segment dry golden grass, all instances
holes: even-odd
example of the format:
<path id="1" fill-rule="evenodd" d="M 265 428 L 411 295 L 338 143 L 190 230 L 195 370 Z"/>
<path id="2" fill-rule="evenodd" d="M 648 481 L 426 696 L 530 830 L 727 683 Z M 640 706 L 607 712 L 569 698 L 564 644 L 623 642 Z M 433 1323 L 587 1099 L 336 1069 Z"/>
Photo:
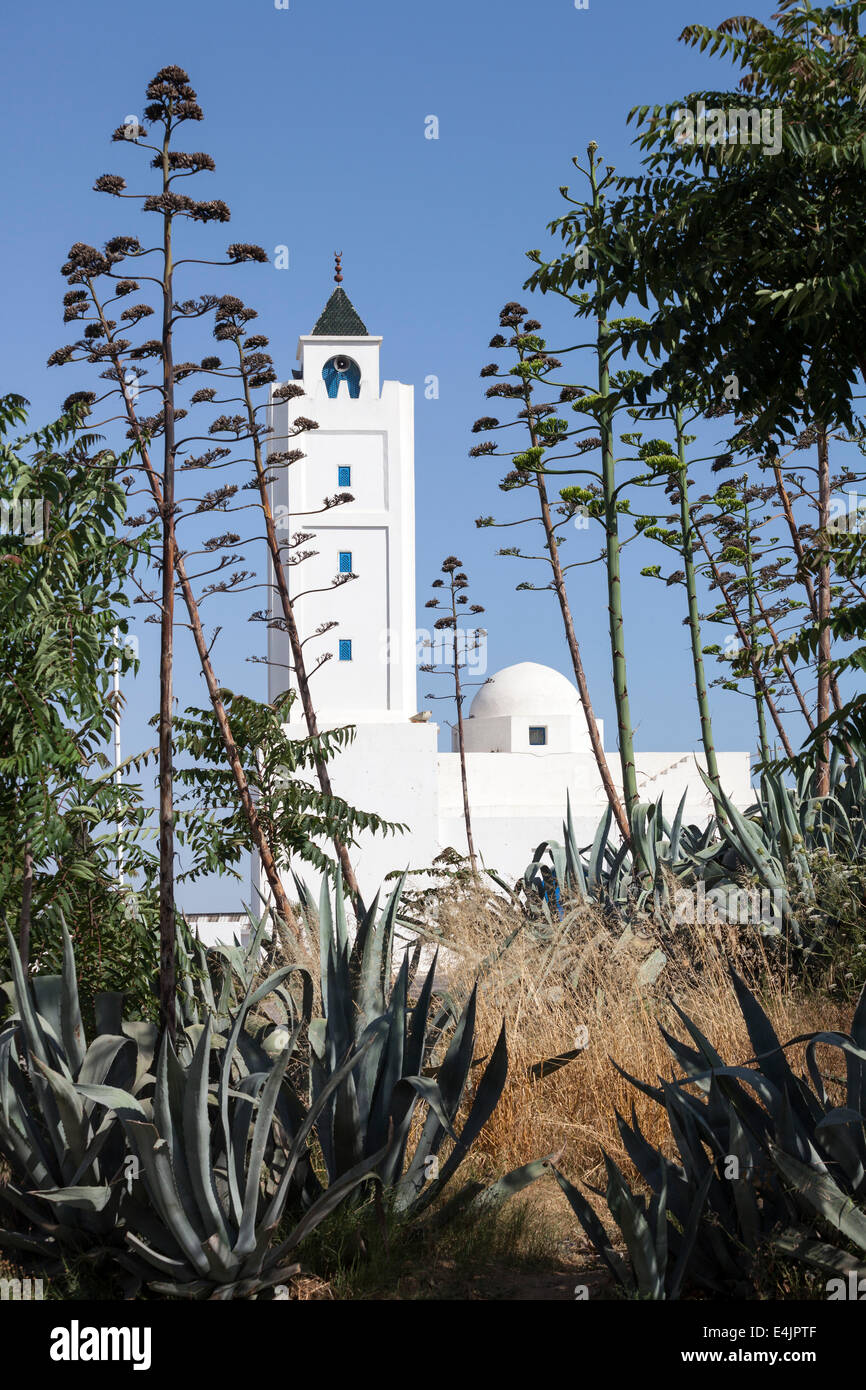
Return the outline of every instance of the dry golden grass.
<path id="1" fill-rule="evenodd" d="M 690 1016 L 729 1063 L 743 1064 L 752 1056 L 748 1037 L 726 968 L 729 959 L 759 994 L 782 1042 L 812 1029 L 848 1029 L 851 1008 L 803 993 L 797 982 L 768 970 L 755 934 L 743 927 L 661 926 L 648 920 L 629 939 L 596 908 L 571 907 L 545 940 L 523 930 L 486 976 L 479 995 L 478 1050 L 489 1055 L 504 1017 L 508 1038 L 509 1078 L 499 1106 L 473 1150 L 473 1167 L 492 1177 L 547 1153 L 560 1153 L 559 1165 L 569 1176 L 604 1186 L 601 1148 L 605 1148 L 628 1173 L 632 1172 L 617 1129 L 614 1109 L 630 1118 L 632 1104 L 646 1138 L 670 1151 L 670 1136 L 664 1109 L 617 1074 L 611 1057 L 628 1073 L 650 1083 L 677 1073 L 658 1024 L 679 1037 L 687 1037 L 672 1000 Z M 451 950 L 449 986 L 460 993 L 470 990 L 480 963 L 491 956 L 520 919 L 515 911 L 479 892 L 442 905 L 438 924 Z M 531 1064 L 573 1048 L 585 1038 L 587 1047 L 575 1061 L 537 1082 L 529 1078 Z M 653 986 L 640 983 L 640 965 L 660 949 L 668 960 Z"/>

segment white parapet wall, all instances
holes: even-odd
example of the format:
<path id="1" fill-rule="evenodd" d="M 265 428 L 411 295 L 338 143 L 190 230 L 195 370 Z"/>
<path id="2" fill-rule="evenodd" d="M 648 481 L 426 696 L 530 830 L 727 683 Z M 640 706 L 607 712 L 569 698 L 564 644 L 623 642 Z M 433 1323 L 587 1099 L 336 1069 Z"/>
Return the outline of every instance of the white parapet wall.
<path id="1" fill-rule="evenodd" d="M 474 842 L 485 865 L 511 880 L 523 873 L 536 847 L 544 840 L 562 841 L 566 807 L 570 800 L 573 828 L 581 846 L 590 845 L 606 804 L 598 769 L 591 756 L 584 753 L 537 755 L 527 752 L 506 754 L 473 752 L 466 755 L 468 786 Z M 656 801 L 662 794 L 664 812 L 671 821 L 684 792 L 684 822 L 705 825 L 714 810 L 697 768 L 706 766 L 703 754 L 637 753 L 636 764 L 639 792 L 643 800 Z M 465 855 L 466 841 L 459 754 L 439 753 L 439 846 L 450 845 Z M 744 809 L 755 799 L 750 782 L 749 758 L 744 752 L 719 754 L 721 784 L 737 808 Z M 614 783 L 621 789 L 617 756 L 607 755 Z"/>

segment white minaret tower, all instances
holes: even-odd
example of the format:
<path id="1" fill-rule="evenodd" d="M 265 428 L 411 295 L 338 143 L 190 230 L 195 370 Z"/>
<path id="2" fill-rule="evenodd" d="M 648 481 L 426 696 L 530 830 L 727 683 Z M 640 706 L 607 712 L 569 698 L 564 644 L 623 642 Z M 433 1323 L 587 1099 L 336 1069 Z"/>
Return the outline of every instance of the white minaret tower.
<path id="1" fill-rule="evenodd" d="M 269 453 L 300 449 L 306 457 L 276 469 L 271 500 L 282 542 L 298 532 L 313 534 L 291 553 L 315 552 L 301 563 L 287 566 L 289 590 L 295 602 L 308 672 L 327 656 L 310 681 L 320 724 L 404 721 L 416 713 L 413 387 L 390 380 L 380 384 L 379 356 L 382 338 L 370 335 L 339 283 L 343 279 L 338 256 L 335 280 L 339 282 L 311 334 L 299 338 L 295 383 L 304 394 L 271 405 Z M 277 627 L 269 629 L 270 698 L 293 685 L 288 637 Z M 319 426 L 291 439 L 291 427 L 300 418 L 312 420 Z M 352 500 L 325 510 L 325 499 L 348 493 Z M 275 618 L 282 616 L 278 596 L 272 594 L 270 610 Z M 333 590 L 334 577 L 351 573 L 357 576 Z M 300 704 L 295 704 L 292 723 L 302 719 Z M 313 635 L 327 623 L 336 624 L 320 636 Z"/>
<path id="2" fill-rule="evenodd" d="M 309 537 L 285 555 L 312 552 L 300 563 L 285 566 L 320 729 L 354 725 L 357 737 L 329 764 L 334 792 L 357 808 L 412 827 L 408 835 L 363 835 L 350 851 L 363 893 L 369 901 L 392 869 L 430 864 L 438 848 L 437 725 L 416 720 L 416 644 L 413 387 L 393 381 L 380 382 L 380 337 L 370 335 L 340 284 L 342 276 L 338 255 L 334 291 L 311 334 L 300 337 L 294 383 L 303 393 L 281 402 L 278 387 L 271 393 L 269 454 L 299 451 L 304 455 L 287 466 L 275 460 L 271 502 L 281 542 L 302 531 Z M 270 699 L 295 686 L 288 637 L 278 626 L 283 611 L 273 590 L 268 610 L 278 625 L 269 629 Z M 301 704 L 296 699 L 287 731 L 292 738 L 307 736 Z M 315 892 L 320 877 L 309 864 L 294 866 Z M 291 438 L 294 421 L 313 420 L 317 426 Z M 326 509 L 324 499 L 348 493 L 352 500 Z M 334 589 L 334 577 L 342 573 L 357 576 Z M 254 857 L 253 883 L 266 895 Z"/>

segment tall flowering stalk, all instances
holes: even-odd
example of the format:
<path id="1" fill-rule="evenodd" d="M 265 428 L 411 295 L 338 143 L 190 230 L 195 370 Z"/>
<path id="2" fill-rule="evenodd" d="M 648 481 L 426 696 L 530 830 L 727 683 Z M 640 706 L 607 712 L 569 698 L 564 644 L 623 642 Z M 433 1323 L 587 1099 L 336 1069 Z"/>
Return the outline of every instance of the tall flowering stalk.
<path id="1" fill-rule="evenodd" d="M 446 670 L 438 674 L 449 674 L 453 682 L 457 721 L 458 750 L 460 760 L 462 797 L 468 850 L 472 873 L 477 876 L 477 859 L 472 831 L 467 772 L 463 710 L 465 695 L 461 672 L 468 664 L 467 658 L 476 649 L 485 635 L 484 629 L 465 629 L 463 661 L 461 657 L 458 620 L 460 608 L 465 606 L 472 615 L 484 613 L 482 605 L 470 604 L 468 597 L 463 591 L 467 589 L 469 581 L 461 566 L 461 561 L 455 556 L 448 556 L 440 567 L 446 579 L 434 579 L 432 587 L 447 589 L 444 605 L 436 596 L 426 602 L 426 608 L 442 612 L 443 616 L 434 621 L 434 630 L 451 634 L 450 650 L 442 664 Z M 436 673 L 436 663 L 424 663 L 420 669 L 427 673 Z M 427 698 L 442 698 L 434 694 Z M 434 643 L 428 638 L 428 647 Z"/>
<path id="2" fill-rule="evenodd" d="M 671 413 L 676 437 L 674 447 L 663 440 L 652 440 L 639 443 L 639 454 L 655 475 L 666 476 L 666 493 L 678 506 L 677 515 L 666 518 L 669 523 L 676 523 L 675 528 L 669 530 L 659 526 L 657 518 L 646 518 L 648 524 L 642 528 L 644 537 L 657 540 L 675 551 L 684 568 L 662 577 L 659 564 L 647 566 L 640 571 L 644 576 L 663 579 L 667 585 L 682 584 L 686 590 L 687 621 L 703 748 L 716 811 L 720 818 L 725 814 L 720 795 L 719 771 L 714 739 L 704 658 L 701 619 L 698 598 L 698 542 L 693 518 L 688 471 L 687 446 L 695 437 L 685 433 L 683 407 L 677 403 Z"/>
<path id="3" fill-rule="evenodd" d="M 500 327 L 512 333 L 508 341 L 500 332 L 489 341 L 492 349 L 514 348 L 518 359 L 510 371 L 500 372 L 497 362 L 488 364 L 480 371 L 483 378 L 497 377 L 486 393 L 489 399 L 507 399 L 520 404 L 518 419 L 503 423 L 496 417 L 482 416 L 473 426 L 474 433 L 490 433 L 522 425 L 528 433 L 529 448 L 510 453 L 514 466 L 499 485 L 504 492 L 531 490 L 537 495 L 538 513 L 514 521 L 498 522 L 491 516 L 477 518 L 476 527 L 540 525 L 544 534 L 544 556 L 527 556 L 517 547 L 502 548 L 498 554 L 524 559 L 543 559 L 550 569 L 549 583 L 540 587 L 524 580 L 516 587 L 525 591 L 551 587 L 557 599 L 591 747 L 607 801 L 624 842 L 630 839 L 629 819 L 610 772 L 593 707 L 567 589 L 567 574 L 576 564 L 595 563 L 595 558 L 569 563 L 562 561 L 563 527 L 579 519 L 572 505 L 550 496 L 548 478 L 560 473 L 573 474 L 574 466 L 567 461 L 599 446 L 597 437 L 572 440 L 573 453 L 565 456 L 565 467 L 558 467 L 560 454 L 552 458 L 552 451 L 571 437 L 567 423 L 557 416 L 557 405 L 581 395 L 581 389 L 569 385 L 561 388 L 558 403 L 540 402 L 534 397 L 537 386 L 553 387 L 551 376 L 563 364 L 547 352 L 545 340 L 539 336 L 540 323 L 521 305 L 513 302 L 506 304 L 500 314 Z M 489 439 L 469 450 L 473 458 L 499 453 L 497 442 Z"/>
<path id="4" fill-rule="evenodd" d="M 83 337 L 52 354 L 50 364 L 85 361 L 101 367 L 109 386 L 102 396 L 80 391 L 72 396 L 92 409 L 108 399 L 119 397 L 128 435 L 137 447 L 140 462 L 128 475 L 130 485 L 142 474 L 162 530 L 161 592 L 156 600 L 160 625 L 159 788 L 160 1009 L 163 1030 L 174 1033 L 175 951 L 175 910 L 174 895 L 175 815 L 172 795 L 174 615 L 175 579 L 179 585 L 235 785 L 282 922 L 297 938 L 300 930 L 256 814 L 254 802 L 235 745 L 200 614 L 201 595 L 197 595 L 175 532 L 179 510 L 174 491 L 179 457 L 183 468 L 210 466 L 222 457 L 218 450 L 190 459 L 187 439 L 178 438 L 176 426 L 188 413 L 177 401 L 177 384 L 208 367 L 208 363 L 175 362 L 176 327 L 212 311 L 218 299 L 212 295 L 177 302 L 175 280 L 179 267 L 190 263 L 228 266 L 268 259 L 260 247 L 239 243 L 229 246 L 227 261 L 177 260 L 174 247 L 177 224 L 227 222 L 231 212 L 222 200 L 198 201 L 174 189 L 178 181 L 215 169 L 210 154 L 173 149 L 173 138 L 180 125 L 204 118 L 186 73 L 177 66 L 162 68 L 148 86 L 144 116 L 156 133 L 156 140 L 147 142 L 148 128 L 137 122 L 118 127 L 112 138 L 121 145 L 149 151 L 160 183 L 156 194 L 130 193 L 122 176 L 107 173 L 96 180 L 95 189 L 121 199 L 131 199 L 162 220 L 158 244 L 144 248 L 135 236 L 112 237 L 102 250 L 76 242 L 62 270 L 71 288 L 64 298 L 66 321 L 85 322 Z M 160 336 L 134 344 L 122 334 L 136 328 L 155 313 L 151 304 L 134 302 L 113 320 L 118 302 L 140 291 L 139 279 L 155 285 L 160 307 Z M 236 487 L 211 492 L 192 509 L 198 513 L 222 510 Z M 209 556 L 221 552 L 218 567 L 232 562 L 233 535 L 206 544 Z M 156 395 L 156 414 L 144 416 L 139 403 L 148 392 Z M 144 362 L 151 359 L 159 364 L 159 383 L 147 383 Z M 152 257 L 157 257 L 158 274 L 143 274 L 138 265 Z M 242 570 L 232 576 L 235 587 L 249 576 Z M 159 440 L 161 468 L 154 457 L 154 443 Z M 123 264 L 134 262 L 134 279 Z"/>
<path id="5" fill-rule="evenodd" d="M 604 561 L 608 602 L 608 626 L 623 795 L 627 814 L 631 815 L 638 801 L 633 729 L 627 673 L 622 587 L 621 560 L 624 539 L 620 531 L 620 515 L 630 509 L 625 493 L 632 478 L 617 478 L 615 428 L 618 412 L 623 409 L 637 372 L 620 372 L 614 377 L 611 370 L 630 320 L 611 320 L 611 307 L 620 300 L 623 264 L 611 251 L 616 231 L 606 199 L 614 174 L 613 166 L 602 167 L 596 141 L 588 143 L 586 167 L 575 158 L 573 164 L 587 179 L 590 195 L 582 200 L 572 198 L 567 187 L 560 190 L 573 209 L 551 225 L 560 232 L 569 250 L 559 260 L 545 265 L 538 250 L 527 253 L 537 265 L 526 286 L 559 294 L 574 306 L 576 315 L 591 322 L 590 341 L 576 346 L 593 352 L 595 385 L 571 391 L 572 409 L 588 417 L 599 434 L 593 445 L 601 452 L 597 470 L 573 469 L 591 477 L 590 484 L 564 489 L 560 495 L 567 501 L 589 509 L 589 515 L 601 522 L 604 532 Z"/>

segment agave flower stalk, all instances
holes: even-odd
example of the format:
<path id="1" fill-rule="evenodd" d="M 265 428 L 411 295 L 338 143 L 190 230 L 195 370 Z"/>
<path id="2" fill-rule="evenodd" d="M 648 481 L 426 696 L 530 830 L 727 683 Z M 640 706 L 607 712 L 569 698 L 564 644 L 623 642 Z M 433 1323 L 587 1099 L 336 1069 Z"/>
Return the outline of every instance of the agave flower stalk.
<path id="1" fill-rule="evenodd" d="M 756 589 L 755 597 L 760 615 L 773 644 L 773 649 L 784 671 L 810 733 L 814 731 L 814 720 L 793 666 L 768 609 L 761 596 L 760 590 Z"/>
<path id="2" fill-rule="evenodd" d="M 425 606 L 429 609 L 443 611 L 445 615 L 435 621 L 434 628 L 451 634 L 452 644 L 449 673 L 453 681 L 457 721 L 458 747 L 460 762 L 464 820 L 472 875 L 477 877 L 477 862 L 472 830 L 467 774 L 463 706 L 465 695 L 461 671 L 466 663 L 461 662 L 458 622 L 458 605 L 467 605 L 468 597 L 459 591 L 468 588 L 468 579 L 461 569 L 461 562 L 454 556 L 448 556 L 440 567 L 447 578 L 447 602 L 443 607 L 436 598 L 429 599 Z M 472 642 L 474 651 L 485 634 L 482 628 L 465 631 L 466 643 Z M 482 605 L 472 604 L 468 610 L 474 615 L 484 612 Z M 434 664 L 424 664 L 420 669 L 428 673 L 435 673 Z M 433 582 L 433 587 L 446 588 L 446 581 L 438 579 Z M 429 698 L 442 698 L 432 693 Z M 426 644 L 432 646 L 432 640 Z"/>
<path id="3" fill-rule="evenodd" d="M 806 554 L 799 528 L 795 519 L 790 494 L 786 484 L 778 454 L 774 453 L 769 457 L 777 492 L 789 532 L 793 550 L 797 560 L 797 577 L 801 581 L 809 606 L 813 621 L 819 622 L 819 607 L 814 585 L 809 573 Z M 831 669 L 830 676 L 830 690 L 835 710 L 841 710 L 843 702 L 835 673 Z M 849 747 L 846 751 L 849 765 L 853 765 L 854 755 Z"/>
<path id="4" fill-rule="evenodd" d="M 549 496 L 543 472 L 538 470 L 536 480 L 543 526 L 553 574 L 553 582 L 559 603 L 576 682 L 594 757 L 606 796 L 624 843 L 630 840 L 629 818 L 612 778 L 598 728 L 566 588 L 551 512 Z M 542 441 L 537 430 L 535 418 L 529 415 L 529 431 L 532 449 L 540 448 Z M 524 377 L 523 384 L 528 407 L 529 401 L 529 381 Z M 524 361 L 525 351 L 520 346 L 520 361 Z"/>
<path id="5" fill-rule="evenodd" d="M 688 608 L 688 623 L 702 740 L 707 764 L 707 771 L 712 787 L 719 789 L 719 777 L 702 646 L 700 618 L 698 603 L 694 546 L 695 536 L 690 509 L 688 470 L 682 408 L 678 404 L 675 413 L 676 440 L 679 463 L 678 480 L 682 553 Z"/>
<path id="6" fill-rule="evenodd" d="M 172 233 L 174 220 L 169 205 L 163 217 L 162 328 L 163 408 L 162 551 L 160 633 L 159 764 L 159 866 L 160 1008 L 163 1024 L 173 1037 L 175 984 L 174 826 L 173 794 L 173 743 L 172 738 L 175 569 L 175 528 L 169 521 L 175 514 L 175 411 L 173 345 L 174 306 Z M 169 151 L 178 98 L 189 99 L 190 89 L 175 91 L 172 83 L 153 83 L 148 92 L 163 109 L 153 113 L 164 121 L 161 157 L 162 197 L 167 204 L 170 187 Z"/>
<path id="7" fill-rule="evenodd" d="M 618 492 L 615 476 L 613 406 L 610 378 L 610 357 L 613 339 L 608 327 L 606 309 L 608 290 L 603 270 L 598 265 L 595 277 L 595 304 L 598 323 L 596 341 L 599 401 L 597 419 L 601 438 L 603 498 L 610 643 L 620 759 L 624 800 L 630 816 L 638 803 L 638 794 L 625 652 L 621 572 L 621 551 L 617 502 Z M 590 142 L 588 152 L 592 213 L 597 219 L 603 211 L 597 174 L 601 159 L 595 160 L 597 144 Z"/>
<path id="8" fill-rule="evenodd" d="M 750 520 L 748 498 L 745 496 L 743 506 L 745 569 L 750 624 L 749 639 L 749 652 L 753 650 L 758 622 L 757 606 L 755 599 L 755 581 L 753 565 L 753 544 Z M 770 754 L 763 700 L 764 691 L 758 681 L 756 665 L 753 661 L 752 667 L 761 759 L 763 766 L 769 762 Z"/>
<path id="9" fill-rule="evenodd" d="M 161 143 L 146 143 L 144 127 L 119 127 L 113 138 L 128 148 L 130 144 L 153 153 L 152 166 L 161 173 L 161 193 L 143 198 L 145 210 L 161 215 L 163 223 L 161 245 L 145 251 L 134 237 L 113 237 L 102 252 L 77 242 L 63 271 L 73 288 L 65 298 L 65 320 L 89 319 L 82 340 L 51 355 L 50 364 L 84 360 L 109 366 L 102 375 L 114 384 L 108 395 L 118 393 L 162 527 L 160 702 L 160 926 L 162 1018 L 170 1031 L 173 1027 L 174 909 L 173 899 L 174 813 L 171 782 L 174 597 L 175 577 L 184 597 L 198 654 L 236 788 L 282 922 L 297 933 L 298 927 L 258 820 L 246 777 L 238 758 L 194 592 L 176 535 L 177 511 L 174 489 L 176 456 L 186 441 L 176 440 L 176 423 L 186 412 L 176 408 L 176 383 L 200 368 L 191 363 L 174 364 L 174 327 L 179 318 L 196 317 L 217 301 L 205 295 L 201 305 L 175 302 L 174 221 L 180 216 L 203 222 L 229 220 L 229 209 L 221 201 L 199 202 L 177 193 L 174 182 L 214 168 L 209 154 L 179 152 L 170 147 L 172 135 L 181 122 L 203 118 L 185 71 L 174 66 L 162 69 L 148 85 L 146 118 L 163 132 Z M 102 276 L 111 279 L 113 300 L 137 290 L 138 284 L 115 273 L 117 265 L 127 257 L 138 258 L 152 253 L 162 255 L 161 275 L 148 277 L 160 288 L 162 336 L 132 349 L 109 317 L 96 283 Z M 148 420 L 137 409 L 139 362 L 148 356 L 161 358 L 161 385 L 144 388 L 159 393 L 160 414 Z M 229 248 L 229 260 L 207 264 L 236 265 L 244 261 L 268 259 L 262 249 L 238 243 Z M 127 192 L 122 176 L 110 174 L 96 180 L 96 190 L 121 198 L 140 198 Z M 154 311 L 145 303 L 123 311 L 121 332 L 144 321 Z M 151 454 L 152 437 L 162 433 L 163 465 L 161 476 Z M 89 393 L 78 393 L 93 404 L 97 398 Z"/>
<path id="10" fill-rule="evenodd" d="M 253 800 L 250 779 L 245 770 L 246 735 L 245 706 L 241 700 L 232 710 L 243 709 L 238 723 L 227 709 L 231 702 L 217 682 L 192 583 L 186 569 L 187 557 L 175 547 L 175 568 L 180 588 L 186 602 L 190 623 L 208 688 L 219 736 L 230 767 L 231 779 L 240 793 L 238 804 L 249 829 L 270 888 L 277 913 L 276 926 L 287 954 L 293 954 L 300 929 L 286 895 L 278 865 L 280 847 L 272 838 L 273 827 Z M 70 280 L 86 283 L 97 312 L 113 379 L 124 383 L 122 399 L 151 493 L 158 503 L 162 495 L 159 478 L 151 462 L 146 422 L 141 421 L 132 393 L 126 388 L 128 369 L 112 323 L 98 297 L 94 279 L 104 258 L 88 248 L 79 248 Z M 207 296 L 197 308 L 202 313 L 219 308 L 219 337 L 224 338 L 233 312 L 242 312 L 247 319 L 256 315 L 232 296 L 217 298 Z M 353 823 L 375 829 L 398 829 L 373 817 L 352 811 L 333 797 L 329 784 L 325 796 L 340 811 L 356 818 Z M 244 359 L 249 388 L 260 385 L 268 373 L 254 372 L 252 352 Z M 312 742 L 314 761 L 323 762 L 329 756 L 328 743 L 318 733 Z M 235 375 L 218 369 L 210 358 L 200 370 L 217 376 Z M 232 254 L 254 260 L 256 247 L 235 247 Z M 197 392 L 192 403 L 212 400 L 215 392 L 210 388 Z M 190 720 L 181 720 L 182 734 L 187 747 L 192 736 Z M 207 729 L 203 722 L 194 736 L 202 738 L 210 749 Z M 226 449 L 216 449 L 210 452 L 218 457 L 230 452 Z M 216 748 L 207 757 L 219 758 Z M 205 720 L 205 711 L 198 711 L 201 720 Z M 294 937 L 289 935 L 287 925 L 293 929 Z"/>
<path id="11" fill-rule="evenodd" d="M 515 335 L 511 344 L 517 349 L 519 385 L 501 382 L 488 389 L 487 397 L 504 396 L 522 401 L 521 418 L 525 418 L 531 449 L 520 456 L 520 469 L 500 483 L 502 490 L 524 485 L 526 473 L 531 473 L 539 502 L 539 514 L 522 522 L 497 523 L 492 517 L 478 518 L 475 526 L 521 525 L 530 520 L 540 521 L 544 534 L 546 555 L 542 557 L 524 557 L 515 549 L 499 552 L 524 558 L 545 558 L 550 566 L 552 587 L 556 595 L 592 751 L 604 792 L 623 841 L 627 843 L 630 836 L 629 819 L 613 779 L 599 732 L 567 590 L 566 572 L 571 566 L 564 566 L 560 554 L 562 520 L 554 521 L 546 477 L 548 473 L 572 470 L 552 470 L 544 458 L 545 451 L 558 442 L 555 430 L 557 422 L 546 419 L 554 407 L 537 405 L 532 397 L 534 381 L 546 381 L 547 372 L 562 364 L 544 353 L 544 341 L 535 335 L 540 323 L 526 317 L 526 309 L 515 303 L 508 303 L 500 314 L 500 327 L 512 329 Z M 474 425 L 474 432 L 506 428 L 495 419 L 484 417 Z M 471 458 L 494 452 L 497 446 L 489 441 L 470 449 Z M 499 334 L 491 340 L 490 347 L 505 347 L 505 338 Z M 496 374 L 496 365 L 492 364 L 482 370 L 481 376 Z M 566 387 L 560 400 L 572 399 L 573 389 Z M 537 587 L 523 581 L 518 587 L 525 590 Z"/>
<path id="12" fill-rule="evenodd" d="M 787 756 L 793 760 L 794 754 L 778 709 L 760 666 L 752 643 L 744 625 L 735 601 L 730 593 L 703 532 L 702 525 L 693 512 L 692 517 L 693 528 L 707 559 L 709 572 L 733 623 L 750 668 L 755 688 L 761 697 L 761 715 L 765 704 L 772 718 Z"/>
<path id="13" fill-rule="evenodd" d="M 829 715 L 830 687 L 831 633 L 829 624 L 831 613 L 831 581 L 829 564 L 824 560 L 819 567 L 817 576 L 818 618 L 819 634 L 818 653 L 817 725 L 822 727 Z M 818 430 L 818 530 L 821 537 L 826 537 L 830 512 L 830 483 L 828 437 L 827 429 Z M 825 732 L 820 741 L 820 754 L 816 770 L 817 780 L 816 790 L 819 796 L 827 796 L 830 790 L 829 767 L 829 735 Z"/>
<path id="14" fill-rule="evenodd" d="M 285 892 L 272 850 L 263 832 L 233 734 L 229 717 L 221 692 L 223 688 L 217 678 L 194 590 L 187 572 L 184 556 L 177 544 L 174 514 L 168 516 L 167 525 L 175 535 L 172 550 L 174 569 L 187 612 L 190 628 L 229 766 L 236 786 L 239 800 L 272 895 L 279 919 L 278 930 L 287 936 L 283 944 L 288 951 L 301 936 L 299 924 Z M 85 265 L 77 265 L 72 274 L 86 284 L 97 321 L 102 329 L 115 379 L 120 383 L 123 409 L 136 445 L 148 486 L 160 515 L 166 515 L 159 473 L 151 457 L 149 436 L 140 419 L 135 401 L 125 385 L 128 369 L 113 327 L 98 292 L 93 275 Z"/>
<path id="15" fill-rule="evenodd" d="M 695 558 L 696 534 L 689 494 L 688 462 L 686 456 L 686 446 L 695 437 L 685 435 L 682 406 L 678 404 L 672 410 L 676 441 L 675 450 L 665 440 L 653 440 L 640 444 L 641 435 L 625 436 L 639 445 L 639 455 L 653 471 L 644 481 L 651 482 L 660 474 L 667 477 L 666 491 L 679 505 L 679 526 L 675 529 L 663 529 L 658 524 L 658 517 L 641 518 L 643 534 L 674 550 L 682 560 L 683 569 L 664 578 L 658 564 L 642 568 L 641 575 L 662 580 L 668 585 L 681 583 L 686 589 L 688 627 L 702 740 L 707 766 L 708 780 L 717 816 L 724 814 L 722 801 L 719 796 L 720 784 L 708 694 L 697 592 L 697 566 Z M 677 517 L 673 515 L 667 517 L 668 524 L 675 522 Z"/>

